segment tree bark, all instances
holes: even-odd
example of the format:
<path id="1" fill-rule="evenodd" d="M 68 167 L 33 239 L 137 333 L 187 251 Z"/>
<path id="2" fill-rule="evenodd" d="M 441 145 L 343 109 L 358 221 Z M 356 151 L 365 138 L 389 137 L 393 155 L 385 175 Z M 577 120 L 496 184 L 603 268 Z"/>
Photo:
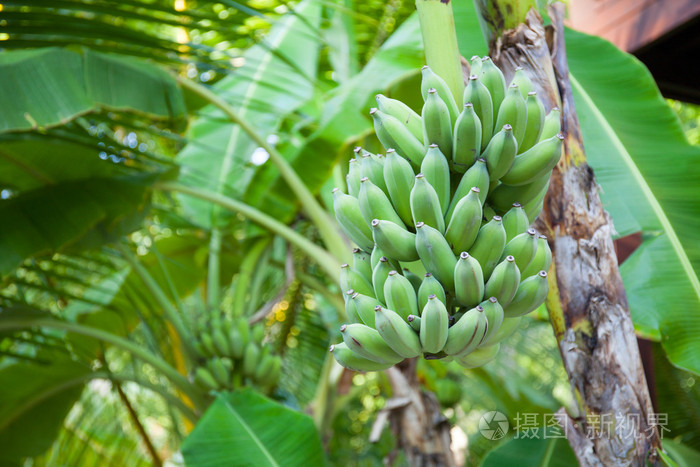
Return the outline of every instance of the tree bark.
<path id="1" fill-rule="evenodd" d="M 644 466 L 647 459 L 655 463 L 660 442 L 656 428 L 649 420 L 653 410 L 611 236 L 614 232 L 611 220 L 601 203 L 593 172 L 587 165 L 568 75 L 563 26 L 564 6 L 558 3 L 550 8 L 551 26 L 544 28 L 541 17 L 534 9 L 529 11 L 525 23 L 512 30 L 499 31 L 490 45 L 491 56 L 504 72 L 508 82 L 516 66 L 523 66 L 548 111 L 557 105 L 562 110 L 562 131 L 565 135 L 563 156 L 553 173 L 543 210 L 534 226 L 547 235 L 554 254 L 547 307 L 578 408 L 578 413 L 566 414 L 562 408 L 559 420 L 581 465 L 625 465 Z"/>

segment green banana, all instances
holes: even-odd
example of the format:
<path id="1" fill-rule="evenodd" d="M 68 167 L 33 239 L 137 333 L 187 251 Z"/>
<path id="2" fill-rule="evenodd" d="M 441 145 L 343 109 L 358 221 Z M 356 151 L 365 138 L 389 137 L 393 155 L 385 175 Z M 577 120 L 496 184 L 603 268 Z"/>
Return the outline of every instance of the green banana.
<path id="1" fill-rule="evenodd" d="M 505 259 L 509 255 L 514 257 L 519 271 L 525 271 L 534 257 L 537 247 L 537 232 L 531 228 L 515 237 L 511 241 L 507 243 L 501 256 L 501 260 Z"/>
<path id="2" fill-rule="evenodd" d="M 453 137 L 452 157 L 453 165 L 456 171 L 462 173 L 472 166 L 481 153 L 482 127 L 479 117 L 474 110 L 474 105 L 470 102 L 465 104 L 456 122 Z"/>
<path id="3" fill-rule="evenodd" d="M 425 156 L 421 165 L 421 172 L 425 177 L 428 182 L 434 189 L 438 196 L 440 206 L 442 210 L 440 214 L 441 219 L 447 211 L 450 199 L 450 172 L 448 160 L 437 145 L 431 144 Z"/>
<path id="4" fill-rule="evenodd" d="M 518 147 L 518 152 L 521 153 L 529 149 L 536 144 L 538 140 L 543 127 L 545 115 L 545 110 L 543 104 L 537 97 L 535 91 L 533 91 L 528 93 L 526 98 L 527 116 L 526 130 L 521 143 Z"/>
<path id="5" fill-rule="evenodd" d="M 207 362 L 208 368 L 216 381 L 219 383 L 220 387 L 230 387 L 230 375 L 220 358 L 215 357 Z"/>
<path id="6" fill-rule="evenodd" d="M 371 282 L 366 280 L 361 274 L 349 267 L 347 263 L 341 264 L 340 279 L 340 289 L 346 291 L 353 288 L 355 291 L 369 296 L 374 297 L 375 295 Z"/>
<path id="7" fill-rule="evenodd" d="M 388 308 L 397 312 L 401 317 L 405 319 L 411 314 L 418 315 L 418 309 L 416 292 L 409 279 L 399 274 L 395 270 L 388 273 L 388 277 L 383 286 L 383 295 L 385 299 L 385 303 Z"/>
<path id="8" fill-rule="evenodd" d="M 547 183 L 535 197 L 534 199 L 523 205 L 523 209 L 524 209 L 529 221 L 534 222 L 543 208 L 544 199 L 547 193 L 549 184 Z M 544 176 L 548 178 L 551 176 L 551 172 L 547 174 Z"/>
<path id="9" fill-rule="evenodd" d="M 360 181 L 362 177 L 361 172 L 360 164 L 358 160 L 352 157 L 349 162 L 349 167 L 347 176 L 346 176 L 348 192 L 349 195 L 356 198 L 359 192 L 360 186 Z"/>
<path id="10" fill-rule="evenodd" d="M 416 236 L 397 224 L 387 220 L 374 219 L 372 222 L 372 230 L 375 243 L 384 251 L 387 257 L 406 262 L 415 261 L 419 258 L 416 248 L 415 240 Z"/>
<path id="11" fill-rule="evenodd" d="M 521 321 L 521 317 L 511 318 L 506 318 L 504 317 L 503 321 L 499 329 L 493 334 L 491 334 L 483 340 L 481 344 L 482 348 L 487 346 L 491 346 L 496 344 L 506 339 L 515 333 Z"/>
<path id="12" fill-rule="evenodd" d="M 490 181 L 495 181 L 499 179 L 508 172 L 516 156 L 518 145 L 514 135 L 513 130 L 509 124 L 505 124 L 499 132 L 495 134 L 482 154 L 482 157 L 486 160 Z"/>
<path id="13" fill-rule="evenodd" d="M 432 274 L 448 291 L 454 292 L 454 271 L 457 261 L 448 243 L 439 231 L 420 222 L 416 224 L 416 249 L 421 260 L 426 270 Z"/>
<path id="14" fill-rule="evenodd" d="M 446 297 L 444 289 L 440 283 L 432 274 L 428 272 L 422 282 L 417 294 L 418 302 L 418 309 L 422 310 L 427 303 L 430 295 L 435 295 L 442 303 L 446 303 Z"/>
<path id="15" fill-rule="evenodd" d="M 356 292 L 352 295 L 351 300 L 354 304 L 356 314 L 359 318 L 359 322 L 371 327 L 375 328 L 375 316 L 374 311 L 375 307 L 381 305 L 376 299 L 366 295 L 360 294 Z"/>
<path id="16" fill-rule="evenodd" d="M 481 265 L 484 278 L 487 281 L 495 267 L 498 263 L 505 246 L 505 242 L 506 234 L 502 224 L 502 220 L 500 216 L 495 216 L 480 229 L 476 239 L 469 252 Z"/>
<path id="17" fill-rule="evenodd" d="M 195 370 L 194 380 L 197 384 L 205 389 L 213 390 L 217 390 L 221 387 L 210 371 L 204 367 L 197 367 Z"/>
<path id="18" fill-rule="evenodd" d="M 481 302 L 483 298 L 485 289 L 482 268 L 478 261 L 467 252 L 465 251 L 460 254 L 460 257 L 455 266 L 454 276 L 455 284 L 455 296 L 458 303 L 465 307 L 471 307 L 475 306 Z"/>
<path id="19" fill-rule="evenodd" d="M 513 300 L 508 306 L 503 309 L 506 317 L 510 318 L 524 315 L 534 310 L 544 302 L 548 292 L 547 272 L 541 271 L 536 275 L 529 277 L 522 281 L 517 291 Z"/>
<path id="20" fill-rule="evenodd" d="M 445 217 L 448 223 L 457 205 L 462 198 L 468 195 L 472 187 L 479 187 L 479 199 L 483 207 L 489 190 L 489 174 L 486 166 L 486 162 L 483 158 L 479 158 L 476 162 L 462 177 L 453 197 Z"/>
<path id="21" fill-rule="evenodd" d="M 480 71 L 480 80 L 489 91 L 492 98 L 494 115 L 498 115 L 501 104 L 506 94 L 506 82 L 502 72 L 492 61 L 489 56 L 487 56 L 482 58 L 482 67 Z M 498 127 L 503 126 L 502 125 L 495 125 Z"/>
<path id="22" fill-rule="evenodd" d="M 477 75 L 480 73 L 482 64 L 481 63 L 481 57 L 477 55 L 475 55 L 471 57 L 470 62 L 470 75 Z"/>
<path id="23" fill-rule="evenodd" d="M 454 97 L 445 81 L 435 73 L 426 65 L 421 68 L 422 77 L 421 84 L 421 93 L 424 100 L 426 102 L 431 88 L 436 90 L 448 109 L 450 117 L 450 125 L 453 125 L 457 118 L 459 111 Z M 424 143 L 428 144 L 431 142 L 424 139 Z"/>
<path id="24" fill-rule="evenodd" d="M 267 388 L 271 388 L 275 386 L 278 382 L 281 371 L 282 362 L 279 356 L 269 356 L 272 362 L 265 373 L 263 373 L 261 377 L 257 378 L 260 386 Z"/>
<path id="25" fill-rule="evenodd" d="M 398 119 L 392 116 L 388 115 L 377 109 L 373 109 L 369 112 L 373 119 L 376 136 L 385 148 L 393 148 L 402 156 L 407 158 L 416 166 L 420 166 L 424 153 L 424 147 L 423 142 L 419 141 Z"/>
<path id="26" fill-rule="evenodd" d="M 256 369 L 260 360 L 260 350 L 258 346 L 252 343 L 246 346 L 245 350 L 242 363 L 242 371 L 244 376 L 252 377 L 255 373 L 255 369 Z"/>
<path id="27" fill-rule="evenodd" d="M 375 309 L 375 321 L 377 330 L 388 345 L 397 353 L 404 358 L 414 358 L 421 354 L 421 349 L 420 340 L 412 328 L 402 317 L 392 310 L 377 306 Z"/>
<path id="28" fill-rule="evenodd" d="M 469 249 L 475 241 L 480 228 L 483 215 L 483 211 L 481 203 L 479 199 L 480 189 L 476 187 L 472 187 L 469 193 L 458 202 L 450 219 L 449 224 L 445 232 L 445 238 L 455 254 L 458 254 Z"/>
<path id="29" fill-rule="evenodd" d="M 414 184 L 414 179 L 415 175 L 410 163 L 405 159 L 401 157 L 392 149 L 386 150 L 386 161 L 383 167 L 383 175 L 391 201 L 397 213 L 405 225 L 410 226 L 414 225 L 411 212 L 409 196 Z"/>
<path id="30" fill-rule="evenodd" d="M 555 107 L 545 116 L 538 142 L 551 138 L 561 132 L 561 113 L 559 108 Z"/>
<path id="31" fill-rule="evenodd" d="M 485 149 L 492 136 L 494 127 L 494 122 L 496 115 L 492 98 L 490 92 L 480 79 L 473 73 L 469 80 L 464 92 L 463 99 L 464 104 L 471 103 L 476 114 L 481 122 L 482 128 L 481 150 Z"/>
<path id="32" fill-rule="evenodd" d="M 490 277 L 485 285 L 484 294 L 489 297 L 495 297 L 502 306 L 507 306 L 513 299 L 517 291 L 521 278 L 521 274 L 514 257 L 509 255 L 497 265 Z"/>
<path id="33" fill-rule="evenodd" d="M 482 306 L 477 306 L 464 313 L 448 331 L 448 337 L 443 350 L 448 355 L 465 355 L 477 348 L 481 342 L 487 330 L 488 325 Z"/>
<path id="34" fill-rule="evenodd" d="M 513 203 L 512 207 L 505 214 L 502 219 L 503 226 L 506 232 L 506 242 L 510 241 L 517 235 L 527 230 L 530 224 L 523 208 L 519 203 Z"/>
<path id="35" fill-rule="evenodd" d="M 400 217 L 395 211 L 391 202 L 385 193 L 370 180 L 366 177 L 361 178 L 361 186 L 358 198 L 359 209 L 362 215 L 367 224 L 371 223 L 373 219 L 387 220 L 393 222 L 402 227 L 404 226 L 403 222 Z"/>
<path id="36" fill-rule="evenodd" d="M 250 326 L 245 318 L 239 318 L 235 324 L 235 328 L 238 332 L 243 346 L 247 346 L 251 339 L 250 332 Z"/>
<path id="37" fill-rule="evenodd" d="M 232 353 L 228 340 L 221 327 L 217 327 L 212 330 L 211 336 L 215 347 L 218 351 L 218 355 L 225 356 L 230 356 Z"/>
<path id="38" fill-rule="evenodd" d="M 391 265 L 393 269 L 397 269 L 400 267 L 400 263 L 396 260 L 392 259 L 389 255 L 384 253 L 384 252 L 379 246 L 375 244 L 374 248 L 372 251 L 370 258 L 370 265 L 373 271 L 379 262 L 381 257 L 385 257 L 389 260 L 389 264 Z M 412 241 L 415 242 L 415 241 L 412 237 Z"/>
<path id="39" fill-rule="evenodd" d="M 219 354 L 219 353 L 214 344 L 212 336 L 207 332 L 201 332 L 200 335 L 200 341 L 203 347 L 207 353 L 214 356 Z"/>
<path id="40" fill-rule="evenodd" d="M 386 303 L 384 292 L 384 285 L 388 277 L 390 272 L 395 272 L 389 263 L 387 257 L 381 257 L 377 266 L 373 269 L 372 281 L 376 298 L 378 299 L 380 303 Z"/>
<path id="41" fill-rule="evenodd" d="M 384 192 L 388 197 L 388 192 L 383 173 L 383 163 L 378 162 L 378 159 L 368 154 L 360 158 L 360 170 L 362 178 L 368 177 L 370 181 Z M 385 160 L 382 156 L 381 161 Z"/>
<path id="42" fill-rule="evenodd" d="M 201 359 L 209 357 L 211 357 L 203 346 L 200 341 L 194 341 L 192 345 L 195 351 L 197 359 Z"/>
<path id="43" fill-rule="evenodd" d="M 261 346 L 265 338 L 265 329 L 264 325 L 260 324 L 261 325 L 254 326 L 251 333 L 252 341 L 256 343 Z"/>
<path id="44" fill-rule="evenodd" d="M 344 293 L 345 305 L 345 309 L 346 315 L 349 320 L 354 323 L 358 323 L 363 322 L 358 313 L 356 302 L 352 300 L 352 296 L 356 293 L 353 289 L 349 289 Z"/>
<path id="45" fill-rule="evenodd" d="M 522 278 L 526 278 L 536 274 L 542 270 L 548 271 L 552 261 L 552 254 L 547 241 L 547 237 L 539 234 L 537 242 L 537 248 L 534 256 L 528 267 L 522 272 Z"/>
<path id="46" fill-rule="evenodd" d="M 416 293 L 417 294 L 422 282 L 421 278 L 416 274 L 404 267 L 403 272 L 403 276 L 408 279 L 414 289 L 414 293 Z"/>
<path id="47" fill-rule="evenodd" d="M 521 144 L 525 133 L 527 121 L 527 107 L 526 102 L 519 90 L 517 84 L 511 84 L 501 105 L 496 119 L 495 128 L 500 128 L 507 124 L 511 125 L 513 130 L 513 134 L 517 142 L 517 146 Z"/>
<path id="48" fill-rule="evenodd" d="M 406 318 L 409 324 L 415 332 L 420 332 L 421 320 L 421 318 L 415 315 L 410 315 Z"/>
<path id="49" fill-rule="evenodd" d="M 492 361 L 497 355 L 500 349 L 500 344 L 499 343 L 486 347 L 480 347 L 474 350 L 470 353 L 464 356 L 457 357 L 455 361 L 462 366 L 466 368 L 478 368 Z"/>
<path id="50" fill-rule="evenodd" d="M 398 100 L 389 98 L 381 94 L 375 96 L 377 107 L 386 114 L 394 117 L 403 123 L 413 136 L 422 141 L 423 134 L 422 121 L 420 116 L 404 103 Z"/>
<path id="51" fill-rule="evenodd" d="M 372 233 L 362 215 L 358 200 L 351 196 L 343 193 L 335 187 L 332 192 L 333 194 L 333 205 L 336 219 L 347 236 L 364 251 L 371 252 L 374 244 L 372 237 Z"/>
<path id="52" fill-rule="evenodd" d="M 548 174 L 556 165 L 560 158 L 563 137 L 560 133 L 548 139 L 541 141 L 528 150 L 516 156 L 510 169 L 501 179 L 501 182 L 508 185 L 524 185 L 532 182 L 539 178 Z"/>
<path id="53" fill-rule="evenodd" d="M 495 188 L 489 195 L 489 201 L 492 206 L 499 211 L 505 212 L 511 208 L 513 201 L 522 205 L 524 210 L 528 203 L 536 199 L 544 191 L 546 192 L 550 177 L 548 173 L 526 185 L 514 186 L 502 184 Z"/>
<path id="54" fill-rule="evenodd" d="M 444 304 L 434 295 L 430 295 L 427 303 L 423 309 L 421 315 L 420 334 L 419 332 L 421 346 L 424 352 L 435 354 L 442 350 L 447 339 L 449 324 L 449 314 Z"/>
<path id="55" fill-rule="evenodd" d="M 504 320 L 504 311 L 502 305 L 497 298 L 493 296 L 479 304 L 484 309 L 484 315 L 487 321 L 487 330 L 482 340 L 479 344 L 480 348 L 488 338 L 499 330 Z"/>
<path id="56" fill-rule="evenodd" d="M 358 248 L 353 248 L 352 252 L 353 254 L 353 269 L 368 282 L 371 282 L 372 276 L 371 255 L 367 253 Z"/>
<path id="57" fill-rule="evenodd" d="M 376 371 L 384 370 L 390 368 L 394 364 L 384 363 L 379 363 L 363 357 L 349 349 L 345 343 L 340 343 L 331 346 L 330 351 L 338 363 L 342 366 L 350 370 L 361 372 Z"/>
<path id="58" fill-rule="evenodd" d="M 434 187 L 429 183 L 424 174 L 420 173 L 415 176 L 415 182 L 410 194 L 410 203 L 412 216 L 416 226 L 420 223 L 428 225 L 436 229 L 442 234 L 445 229 L 445 221 L 443 215 L 439 197 Z"/>
<path id="59" fill-rule="evenodd" d="M 451 158 L 452 148 L 452 125 L 450 117 L 450 113 L 440 94 L 434 89 L 430 89 L 422 111 L 423 139 L 426 150 L 432 144 L 437 144 L 441 151 L 446 157 Z"/>
<path id="60" fill-rule="evenodd" d="M 275 365 L 275 360 L 279 358 L 275 356 L 268 353 L 265 353 L 261 358 L 259 364 L 255 370 L 253 378 L 259 385 L 264 386 L 266 385 L 262 383 L 266 381 L 266 375 L 271 371 Z"/>
<path id="61" fill-rule="evenodd" d="M 533 91 L 533 85 L 530 79 L 524 71 L 522 67 L 516 67 L 511 83 L 511 86 L 513 83 L 517 85 L 521 94 L 524 100 L 526 99 L 528 94 Z"/>
<path id="62" fill-rule="evenodd" d="M 395 364 L 404 359 L 389 347 L 377 330 L 362 324 L 350 324 L 348 325 L 342 325 L 340 329 L 343 340 L 347 347 L 359 355 L 370 360 L 380 363 L 390 363 Z"/>

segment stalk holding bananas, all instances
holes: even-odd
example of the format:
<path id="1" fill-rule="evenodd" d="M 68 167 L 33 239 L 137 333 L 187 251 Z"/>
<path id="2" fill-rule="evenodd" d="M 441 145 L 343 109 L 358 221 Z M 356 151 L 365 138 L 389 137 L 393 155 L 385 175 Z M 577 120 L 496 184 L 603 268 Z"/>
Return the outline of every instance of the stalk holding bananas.
<path id="1" fill-rule="evenodd" d="M 357 244 L 354 266 L 342 265 L 341 281 L 348 317 L 354 322 L 341 327 L 343 342 L 330 348 L 338 363 L 355 371 L 374 371 L 386 369 L 402 360 L 423 354 L 426 358 L 449 358 L 468 368 L 484 365 L 497 355 L 501 341 L 513 333 L 522 317 L 542 304 L 548 292 L 547 271 L 552 261 L 547 239 L 529 227 L 539 213 L 552 170 L 560 158 L 562 141 L 558 109 L 546 114 L 526 74 L 520 69 L 508 87 L 501 71 L 489 58 L 472 58 L 472 72 L 461 100 L 461 113 L 445 82 L 428 67 L 423 67 L 421 91 L 425 104 L 420 115 L 399 101 L 378 94 L 377 107 L 370 112 L 377 137 L 386 149 L 386 157 L 378 157 L 358 147 L 348 169 L 348 195 L 334 189 L 334 209 L 337 220 L 350 239 Z M 419 260 L 427 272 L 422 280 L 410 270 L 410 263 Z"/>

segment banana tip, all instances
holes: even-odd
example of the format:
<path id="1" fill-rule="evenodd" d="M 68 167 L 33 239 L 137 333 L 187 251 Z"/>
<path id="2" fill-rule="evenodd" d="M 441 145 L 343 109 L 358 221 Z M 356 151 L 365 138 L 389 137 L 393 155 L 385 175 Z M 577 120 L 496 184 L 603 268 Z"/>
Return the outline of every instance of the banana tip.
<path id="1" fill-rule="evenodd" d="M 388 273 L 389 276 L 394 276 L 398 274 L 399 273 L 395 270 L 393 270 Z"/>
<path id="2" fill-rule="evenodd" d="M 506 261 L 510 262 L 514 262 L 514 256 L 510 255 L 509 254 L 506 258 Z"/>
<path id="3" fill-rule="evenodd" d="M 342 264 L 341 265 L 341 269 L 348 268 L 349 266 L 349 264 L 348 263 L 344 263 Z"/>
<path id="4" fill-rule="evenodd" d="M 468 259 L 469 257 L 470 256 L 468 252 L 464 251 L 460 253 L 460 258 L 463 259 Z"/>
<path id="5" fill-rule="evenodd" d="M 371 108 L 370 111 L 370 115 L 374 115 L 378 110 L 377 108 Z"/>
<path id="6" fill-rule="evenodd" d="M 379 261 L 383 263 L 388 262 L 388 258 L 387 258 L 384 256 L 383 256 L 379 258 Z"/>
<path id="7" fill-rule="evenodd" d="M 492 297 L 489 298 L 488 301 L 495 304 L 496 302 L 497 304 L 498 300 L 497 298 L 492 296 Z"/>
<path id="8" fill-rule="evenodd" d="M 379 219 L 373 219 L 371 223 L 372 228 L 373 227 L 377 227 L 378 226 L 380 222 Z"/>
<path id="9" fill-rule="evenodd" d="M 435 294 L 430 294 L 428 297 L 429 300 L 433 300 L 437 298 Z"/>
<path id="10" fill-rule="evenodd" d="M 340 328 L 340 332 L 345 332 L 347 330 L 347 326 L 346 324 L 342 324 Z"/>
<path id="11" fill-rule="evenodd" d="M 429 148 L 437 148 L 438 146 L 439 145 L 435 143 L 431 143 L 429 146 Z"/>
<path id="12" fill-rule="evenodd" d="M 378 305 L 374 307 L 374 311 L 377 312 L 381 311 L 382 309 L 383 308 L 379 305 Z"/>
<path id="13" fill-rule="evenodd" d="M 421 228 L 425 225 L 424 222 L 417 222 L 415 226 L 417 230 Z"/>
<path id="14" fill-rule="evenodd" d="M 502 217 L 497 215 L 494 215 L 492 219 L 497 222 L 501 222 L 502 221 Z"/>
<path id="15" fill-rule="evenodd" d="M 482 306 L 480 305 L 478 305 L 474 308 L 479 312 L 483 312 L 484 310 Z"/>
<path id="16" fill-rule="evenodd" d="M 527 234 L 531 236 L 535 236 L 537 233 L 535 229 L 531 228 L 530 227 L 527 231 Z"/>
<path id="17" fill-rule="evenodd" d="M 540 277 L 545 278 L 547 277 L 547 272 L 543 270 L 541 270 L 538 274 Z"/>

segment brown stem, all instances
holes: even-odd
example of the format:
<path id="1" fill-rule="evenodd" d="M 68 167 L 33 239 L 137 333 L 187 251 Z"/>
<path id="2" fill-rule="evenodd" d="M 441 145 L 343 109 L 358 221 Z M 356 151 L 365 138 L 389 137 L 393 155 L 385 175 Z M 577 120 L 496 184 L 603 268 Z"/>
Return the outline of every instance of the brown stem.
<path id="1" fill-rule="evenodd" d="M 116 390 L 121 400 L 128 412 L 151 457 L 153 461 L 153 465 L 157 467 L 162 467 L 162 462 L 144 427 L 141 423 L 136 412 L 122 388 L 120 383 L 112 379 L 112 384 Z"/>

